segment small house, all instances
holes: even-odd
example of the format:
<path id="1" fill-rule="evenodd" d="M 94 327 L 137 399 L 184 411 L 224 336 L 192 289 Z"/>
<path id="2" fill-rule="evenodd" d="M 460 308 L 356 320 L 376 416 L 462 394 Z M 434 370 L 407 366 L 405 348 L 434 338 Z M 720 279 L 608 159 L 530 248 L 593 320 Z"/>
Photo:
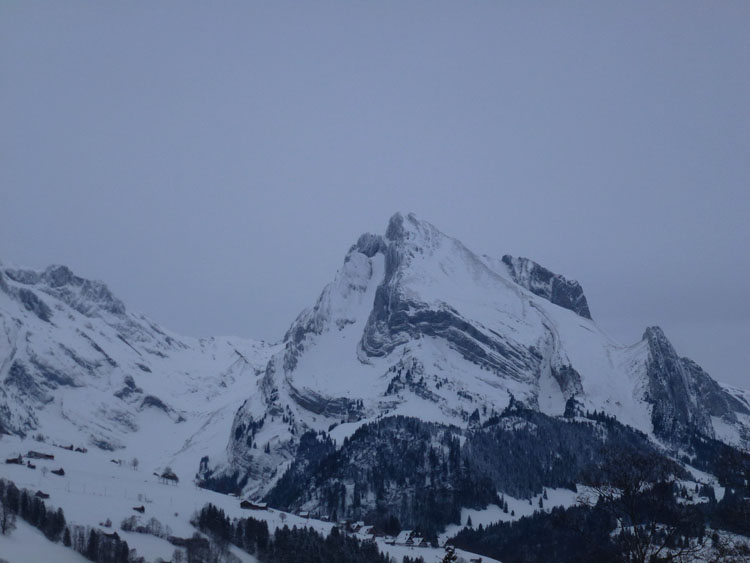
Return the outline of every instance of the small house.
<path id="1" fill-rule="evenodd" d="M 394 541 L 394 545 L 413 545 L 413 541 L 412 539 L 414 532 L 410 530 L 402 530 L 396 537 Z"/>
<path id="2" fill-rule="evenodd" d="M 47 454 L 31 450 L 31 451 L 28 452 L 26 457 L 33 459 L 53 460 L 55 456 L 51 454 Z"/>
<path id="3" fill-rule="evenodd" d="M 250 500 L 243 500 L 240 504 L 241 509 L 264 510 L 268 509 L 267 503 L 263 502 L 256 501 Z"/>

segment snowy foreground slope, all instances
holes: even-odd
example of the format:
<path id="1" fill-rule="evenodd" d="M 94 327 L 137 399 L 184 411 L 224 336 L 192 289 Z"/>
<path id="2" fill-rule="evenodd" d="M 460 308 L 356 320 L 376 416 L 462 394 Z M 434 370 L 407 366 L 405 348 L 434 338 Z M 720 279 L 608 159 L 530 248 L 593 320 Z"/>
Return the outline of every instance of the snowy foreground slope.
<path id="1" fill-rule="evenodd" d="M 1 465 L 0 477 L 12 480 L 18 487 L 49 494 L 48 506 L 63 507 L 69 525 L 91 526 L 109 532 L 114 531 L 149 562 L 160 560 L 171 561 L 176 547 L 166 539 L 146 534 L 120 530 L 121 521 L 134 515 L 143 526 L 153 517 L 163 526 L 164 534 L 187 538 L 196 531 L 189 522 L 195 513 L 209 502 L 222 509 L 231 517 L 251 517 L 268 522 L 270 531 L 285 526 L 311 527 L 323 534 L 329 533 L 334 524 L 273 510 L 242 510 L 238 498 L 198 488 L 188 479 L 173 485 L 164 483 L 145 469 L 113 464 L 106 452 L 92 450 L 84 454 L 13 436 L 0 436 L 0 457 L 4 459 L 26 453 L 31 449 L 54 455 L 54 460 L 35 460 L 36 469 L 13 465 Z M 0 558 L 12 563 L 39 563 L 48 561 L 77 562 L 88 560 L 60 544 L 51 543 L 38 531 L 18 518 L 18 528 L 7 537 L 0 535 Z M 421 556 L 431 563 L 442 559 L 443 549 L 387 545 L 383 539 L 377 539 L 378 547 L 400 562 L 404 555 Z M 232 552 L 239 561 L 253 562 L 256 558 L 233 547 Z M 43 469 L 53 470 L 61 467 L 65 469 L 65 476 L 57 476 Z M 459 550 L 459 554 L 467 561 L 476 556 Z M 108 518 L 112 523 L 112 529 L 101 526 Z M 138 506 L 146 507 L 143 514 L 133 511 Z M 482 561 L 495 561 L 484 557 Z"/>
<path id="2" fill-rule="evenodd" d="M 435 422 L 466 427 L 475 411 L 478 423 L 507 408 L 511 396 L 530 408 L 558 417 L 568 409 L 602 411 L 666 444 L 678 444 L 694 431 L 746 449 L 750 435 L 750 406 L 745 394 L 722 388 L 694 363 L 678 356 L 660 328 L 648 328 L 641 341 L 627 347 L 609 338 L 592 319 L 582 287 L 525 258 L 479 256 L 415 215 L 393 215 L 384 235 L 363 234 L 351 248 L 333 282 L 324 289 L 315 305 L 298 316 L 236 417 L 228 446 L 229 462 L 217 471 L 246 476 L 245 489 L 251 493 L 267 490 L 293 456 L 298 438 L 305 430 L 328 431 L 340 441 L 364 423 L 388 415 L 404 414 Z"/>

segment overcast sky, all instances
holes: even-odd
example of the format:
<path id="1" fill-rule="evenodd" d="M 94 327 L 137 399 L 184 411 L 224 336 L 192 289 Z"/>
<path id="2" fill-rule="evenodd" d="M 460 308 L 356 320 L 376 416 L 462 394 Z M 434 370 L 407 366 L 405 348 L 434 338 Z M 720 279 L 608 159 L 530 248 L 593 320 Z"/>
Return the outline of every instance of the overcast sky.
<path id="1" fill-rule="evenodd" d="M 363 231 L 382 233 L 393 211 L 412 211 L 480 253 L 525 255 L 584 284 L 594 318 L 615 337 L 628 344 L 639 339 L 647 325 L 660 324 L 681 354 L 694 358 L 718 379 L 750 387 L 750 225 L 750 2 L 737 2 L 241 2 L 5 2 L 0 3 L 0 261 L 35 267 L 64 262 L 82 276 L 104 280 L 126 303 L 176 331 L 193 335 L 231 334 L 272 340 L 279 338 L 300 310 L 311 304 L 342 263 L 345 252 Z"/>

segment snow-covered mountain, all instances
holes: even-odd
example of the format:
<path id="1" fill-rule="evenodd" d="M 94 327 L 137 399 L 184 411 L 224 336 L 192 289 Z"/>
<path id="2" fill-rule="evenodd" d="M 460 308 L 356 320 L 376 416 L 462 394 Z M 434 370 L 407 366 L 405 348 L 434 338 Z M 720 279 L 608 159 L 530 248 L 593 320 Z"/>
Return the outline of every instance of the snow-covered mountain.
<path id="1" fill-rule="evenodd" d="M 0 428 L 6 432 L 32 436 L 40 433 L 52 442 L 112 450 L 117 458 L 137 457 L 157 469 L 170 463 L 184 475 L 199 471 L 207 485 L 222 489 L 224 481 L 256 494 L 270 489 L 294 459 L 301 435 L 308 429 L 328 434 L 339 443 L 362 425 L 389 415 L 408 415 L 430 422 L 462 428 L 480 424 L 506 409 L 511 401 L 555 418 L 593 410 L 604 412 L 667 446 L 676 446 L 695 433 L 747 449 L 750 436 L 750 406 L 747 392 L 720 385 L 691 360 L 679 357 L 660 328 L 648 328 L 640 342 L 622 346 L 597 327 L 581 285 L 522 257 L 479 255 L 411 213 L 392 216 L 383 235 L 363 234 L 349 250 L 340 269 L 312 307 L 298 315 L 278 346 L 235 338 L 196 339 L 173 334 L 142 315 L 131 313 L 102 283 L 82 279 L 63 266 L 52 266 L 41 272 L 0 266 Z"/>
<path id="2" fill-rule="evenodd" d="M 103 519 L 130 515 L 136 502 L 187 537 L 192 513 L 209 500 L 240 516 L 239 500 L 194 487 L 192 477 L 204 488 L 264 497 L 274 508 L 318 516 L 313 525 L 330 531 L 327 519 L 350 518 L 382 526 L 396 517 L 403 525 L 435 533 L 458 529 L 466 516 L 512 520 L 541 509 L 549 489 L 574 504 L 576 485 L 609 475 L 601 459 L 627 447 L 691 486 L 728 486 L 743 471 L 741 450 L 750 451 L 750 392 L 717 383 L 695 363 L 678 355 L 661 329 L 648 327 L 639 343 L 623 346 L 597 327 L 581 285 L 523 257 L 478 255 L 413 214 L 395 214 L 382 235 L 363 234 L 349 250 L 342 266 L 311 308 L 300 313 L 278 345 L 235 338 L 198 339 L 176 335 L 128 309 L 101 283 L 80 278 L 62 265 L 38 271 L 0 266 L 0 434 L 0 448 L 9 462 L 4 472 L 25 488 L 46 487 L 75 524 L 94 526 Z M 37 448 L 54 451 L 66 474 L 38 472 L 13 460 Z M 134 533 L 127 538 L 150 558 L 170 556 L 173 544 Z M 158 474 L 169 465 L 183 479 L 176 490 L 158 482 Z M 283 525 L 290 513 L 262 512 L 273 527 Z M 402 557 L 401 548 L 380 540 L 379 548 Z M 87 455 L 52 448 L 71 445 L 90 450 Z M 125 466 L 136 457 L 145 474 Z"/>
<path id="3" fill-rule="evenodd" d="M 102 283 L 79 278 L 64 266 L 52 266 L 42 271 L 0 267 L 0 430 L 30 437 L 38 434 L 55 443 L 111 450 L 113 457 L 129 459 L 136 457 L 156 468 L 171 464 L 193 474 L 201 457 L 223 449 L 215 444 L 226 440 L 235 411 L 265 365 L 274 348 L 264 343 L 234 338 L 197 339 L 175 335 L 144 316 L 130 312 Z"/>
<path id="4" fill-rule="evenodd" d="M 750 405 L 745 393 L 720 386 L 692 361 L 679 357 L 660 328 L 647 328 L 641 341 L 627 346 L 614 341 L 593 321 L 581 286 L 525 258 L 480 256 L 413 214 L 395 214 L 390 220 L 384 235 L 365 234 L 351 247 L 333 281 L 325 287 L 315 305 L 299 315 L 283 338 L 283 346 L 273 356 L 235 418 L 224 464 L 219 464 L 217 474 L 243 476 L 242 484 L 251 491 L 271 485 L 294 455 L 299 436 L 308 429 L 328 433 L 339 442 L 364 423 L 389 415 L 412 415 L 423 420 L 462 427 L 485 420 L 506 408 L 511 400 L 551 416 L 561 416 L 567 411 L 601 411 L 667 445 L 677 445 L 695 433 L 746 448 L 750 437 Z"/>

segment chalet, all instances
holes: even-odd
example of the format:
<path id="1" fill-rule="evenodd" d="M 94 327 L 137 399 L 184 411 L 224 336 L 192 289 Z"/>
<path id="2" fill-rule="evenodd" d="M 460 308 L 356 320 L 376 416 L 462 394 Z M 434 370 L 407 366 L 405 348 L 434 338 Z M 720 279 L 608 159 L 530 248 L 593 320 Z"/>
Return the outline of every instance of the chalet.
<path id="1" fill-rule="evenodd" d="M 9 458 L 5 460 L 6 465 L 7 464 L 12 464 L 23 465 L 23 459 L 21 455 L 19 454 L 17 458 Z"/>
<path id="2" fill-rule="evenodd" d="M 167 483 L 175 485 L 179 482 L 177 475 L 170 469 L 166 469 L 159 477 L 161 482 L 167 484 Z"/>
<path id="3" fill-rule="evenodd" d="M 145 506 L 142 505 L 138 507 L 133 507 L 133 510 L 143 514 L 144 512 L 145 514 Z"/>
<path id="4" fill-rule="evenodd" d="M 87 453 L 87 448 L 81 447 L 76 447 L 74 451 L 80 453 Z"/>
<path id="5" fill-rule="evenodd" d="M 32 469 L 36 469 L 36 465 L 31 463 L 29 460 L 27 460 L 26 467 Z"/>
<path id="6" fill-rule="evenodd" d="M 51 473 L 52 473 L 59 476 L 64 476 L 65 474 L 65 472 L 63 468 L 60 468 L 56 470 L 52 470 Z"/>
<path id="7" fill-rule="evenodd" d="M 394 541 L 394 545 L 414 545 L 413 539 L 415 532 L 410 530 L 402 530 L 396 537 Z"/>
<path id="8" fill-rule="evenodd" d="M 41 491 L 42 490 L 38 490 L 35 494 L 35 497 L 42 499 L 49 499 L 50 497 L 50 495 Z"/>
<path id="9" fill-rule="evenodd" d="M 361 526 L 359 530 L 358 531 L 360 535 L 367 536 L 375 536 L 376 532 L 375 531 L 375 527 L 370 525 L 366 525 L 368 526 Z"/>
<path id="10" fill-rule="evenodd" d="M 298 516 L 302 518 L 309 519 L 309 512 L 307 511 L 300 511 L 299 513 L 298 511 Z"/>
<path id="11" fill-rule="evenodd" d="M 47 454 L 31 450 L 31 451 L 28 452 L 26 457 L 33 459 L 53 460 L 55 456 L 51 454 Z"/>
<path id="12" fill-rule="evenodd" d="M 395 545 L 396 539 L 395 537 L 391 536 L 385 536 L 384 541 L 387 545 Z"/>
<path id="13" fill-rule="evenodd" d="M 480 557 L 476 558 L 474 558 L 470 559 L 470 562 L 473 563 L 482 563 L 482 558 Z"/>
<path id="14" fill-rule="evenodd" d="M 248 500 L 243 500 L 240 504 L 241 509 L 264 510 L 268 509 L 267 503 L 263 502 Z"/>
<path id="15" fill-rule="evenodd" d="M 415 545 L 416 545 L 420 547 L 429 547 L 429 543 L 427 539 L 423 537 L 415 537 L 414 539 Z"/>

